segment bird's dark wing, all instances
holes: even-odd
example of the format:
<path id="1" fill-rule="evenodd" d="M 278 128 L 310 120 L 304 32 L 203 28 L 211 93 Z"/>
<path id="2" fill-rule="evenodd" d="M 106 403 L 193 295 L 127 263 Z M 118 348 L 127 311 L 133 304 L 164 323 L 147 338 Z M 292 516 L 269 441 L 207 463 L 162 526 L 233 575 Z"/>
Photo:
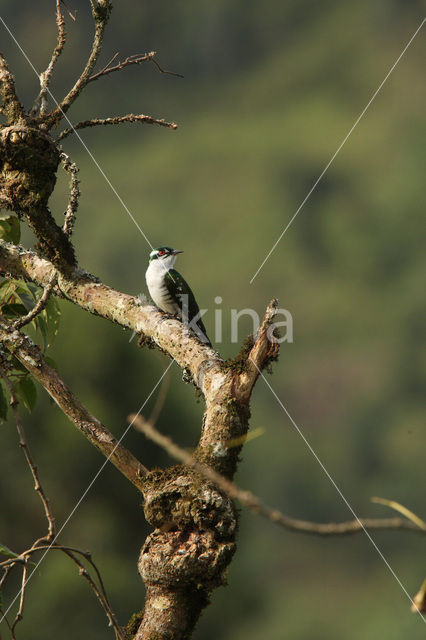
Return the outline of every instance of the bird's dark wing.
<path id="1" fill-rule="evenodd" d="M 181 310 L 183 321 L 189 323 L 196 317 L 199 312 L 199 308 L 192 291 L 188 284 L 178 271 L 174 269 L 169 269 L 165 275 L 165 284 L 169 293 Z M 205 328 L 201 318 L 201 317 L 193 324 L 196 324 L 205 338 L 203 342 L 211 346 L 211 344 L 207 336 Z M 201 339 L 201 336 L 197 336 Z"/>

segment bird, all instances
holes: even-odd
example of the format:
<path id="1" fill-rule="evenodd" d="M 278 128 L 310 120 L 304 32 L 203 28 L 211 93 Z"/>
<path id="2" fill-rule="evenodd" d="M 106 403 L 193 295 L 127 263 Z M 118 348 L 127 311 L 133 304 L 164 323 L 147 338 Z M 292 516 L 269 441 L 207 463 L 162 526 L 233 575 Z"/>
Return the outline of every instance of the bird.
<path id="1" fill-rule="evenodd" d="M 212 346 L 202 321 L 200 311 L 192 290 L 180 273 L 173 268 L 178 254 L 184 252 L 167 246 L 162 246 L 151 251 L 149 258 L 149 263 L 146 273 L 146 281 L 149 293 L 156 306 L 163 311 L 179 318 L 192 329 L 204 344 Z"/>

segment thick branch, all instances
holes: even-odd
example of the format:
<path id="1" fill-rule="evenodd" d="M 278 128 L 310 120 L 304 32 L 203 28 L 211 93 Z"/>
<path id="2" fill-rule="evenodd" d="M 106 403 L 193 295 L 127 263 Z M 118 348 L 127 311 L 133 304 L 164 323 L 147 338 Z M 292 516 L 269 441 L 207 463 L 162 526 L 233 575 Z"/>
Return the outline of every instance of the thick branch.
<path id="1" fill-rule="evenodd" d="M 55 370 L 46 363 L 39 348 L 35 345 L 23 334 L 0 324 L 0 340 L 18 359 L 32 375 L 45 389 L 71 421 L 100 452 L 106 457 L 140 490 L 142 486 L 142 478 L 148 471 L 126 448 L 121 445 L 105 426 L 100 423 L 84 406 L 66 385 Z"/>
<path id="2" fill-rule="evenodd" d="M 202 433 L 196 452 L 196 458 L 231 479 L 235 472 L 241 446 L 227 448 L 229 440 L 244 436 L 247 432 L 249 415 L 248 400 L 255 377 L 245 387 L 245 394 L 237 394 L 240 371 L 231 365 L 227 366 L 213 349 L 204 345 L 178 320 L 170 317 L 148 304 L 141 304 L 139 299 L 119 292 L 101 283 L 87 273 L 77 269 L 73 269 L 65 274 L 58 273 L 58 288 L 62 295 L 82 308 L 144 335 L 149 338 L 164 352 L 170 355 L 183 370 L 189 370 L 193 380 L 205 396 L 206 404 Z M 55 271 L 53 265 L 30 252 L 0 241 L 0 273 L 10 273 L 17 278 L 29 279 L 42 287 Z"/>
<path id="3" fill-rule="evenodd" d="M 137 122 L 162 126 L 173 129 L 177 129 L 178 125 L 173 122 L 168 122 L 163 119 L 157 119 L 152 116 L 129 114 L 121 117 L 117 117 L 101 119 L 93 119 L 79 122 L 71 127 L 66 129 L 57 137 L 56 142 L 60 141 L 77 130 L 80 129 L 103 125 L 114 125 L 124 123 L 132 123 Z"/>
<path id="4" fill-rule="evenodd" d="M 65 275 L 56 270 L 53 264 L 32 252 L 0 240 L 0 273 L 31 281 L 40 286 L 45 286 L 55 272 L 58 277 L 57 289 L 62 296 L 87 311 L 149 337 L 175 360 L 182 369 L 189 368 L 194 380 L 205 395 L 209 395 L 212 387 L 220 386 L 226 375 L 222 370 L 222 361 L 213 349 L 202 344 L 194 335 L 190 333 L 180 321 L 168 316 L 149 304 L 142 304 L 139 298 L 122 293 L 103 284 L 96 278 L 78 268 L 73 269 Z"/>
<path id="5" fill-rule="evenodd" d="M 25 116 L 23 108 L 17 96 L 15 86 L 13 74 L 9 70 L 4 56 L 0 52 L 0 94 L 2 102 L 2 111 L 7 117 L 9 123 L 14 123 L 24 118 Z"/>

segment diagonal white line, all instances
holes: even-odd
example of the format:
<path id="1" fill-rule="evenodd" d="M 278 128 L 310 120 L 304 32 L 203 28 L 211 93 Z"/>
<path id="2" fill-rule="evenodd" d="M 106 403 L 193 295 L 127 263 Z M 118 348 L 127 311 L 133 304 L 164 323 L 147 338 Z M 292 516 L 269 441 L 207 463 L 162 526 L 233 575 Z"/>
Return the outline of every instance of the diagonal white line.
<path id="1" fill-rule="evenodd" d="M 82 502 L 110 459 L 117 447 L 122 441 L 132 426 L 136 418 L 141 412 L 167 373 L 174 362 L 174 358 L 169 364 L 141 406 L 128 426 L 123 433 L 113 449 L 91 481 L 64 522 L 53 540 L 45 551 L 40 559 L 17 594 L 16 595 L 0 619 L 0 623 L 4 620 L 6 616 L 18 598 L 19 598 L 22 591 L 26 586 L 50 550 L 52 546 L 56 541 Z"/>
<path id="2" fill-rule="evenodd" d="M 295 219 L 333 162 L 344 145 L 367 111 L 370 106 L 377 96 L 386 82 L 421 29 L 426 20 L 426 18 L 424 18 L 398 57 L 395 61 L 382 81 L 348 132 L 315 182 L 282 232 L 251 279 L 249 284 L 252 284 L 255 279 Z"/>
<path id="3" fill-rule="evenodd" d="M 363 524 L 346 498 L 316 453 L 307 439 L 290 414 L 272 387 L 263 374 L 252 360 L 254 365 L 267 386 L 303 440 L 329 480 L 361 527 L 371 543 L 399 585 L 411 603 L 416 609 L 424 623 L 426 624 L 426 619 L 422 614 L 410 595 L 396 574 L 370 534 Z"/>
<path id="4" fill-rule="evenodd" d="M 61 112 L 64 118 L 73 130 L 78 139 L 105 180 L 120 203 L 138 229 L 145 240 L 152 250 L 154 248 L 150 241 L 123 200 L 98 162 L 80 135 L 75 129 L 69 118 L 61 109 Z M 27 54 L 23 48 L 1 16 L 0 15 L 0 20 L 4 27 L 7 31 L 38 78 L 40 77 L 40 75 Z M 48 87 L 47 91 L 49 95 L 58 108 L 60 108 L 58 101 Z"/>

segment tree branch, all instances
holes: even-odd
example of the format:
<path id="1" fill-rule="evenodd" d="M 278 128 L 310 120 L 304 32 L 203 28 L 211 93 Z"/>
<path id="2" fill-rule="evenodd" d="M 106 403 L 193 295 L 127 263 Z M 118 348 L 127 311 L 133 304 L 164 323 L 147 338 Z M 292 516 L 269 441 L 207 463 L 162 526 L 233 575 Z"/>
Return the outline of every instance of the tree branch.
<path id="1" fill-rule="evenodd" d="M 402 529 L 426 534 L 426 529 L 420 527 L 408 520 L 401 518 L 391 518 L 381 519 L 365 518 L 337 523 L 316 523 L 292 518 L 283 514 L 279 510 L 269 507 L 263 503 L 252 492 L 240 489 L 237 485 L 229 480 L 206 465 L 197 461 L 194 456 L 174 443 L 170 437 L 165 436 L 158 431 L 151 422 L 146 420 L 140 415 L 131 414 L 128 419 L 136 428 L 165 450 L 169 455 L 199 472 L 208 480 L 212 482 L 225 492 L 232 499 L 237 499 L 246 507 L 288 530 L 324 536 L 346 535 L 360 532 L 366 529 L 370 530 L 379 529 Z"/>
<path id="2" fill-rule="evenodd" d="M 56 274 L 54 274 L 49 282 L 44 288 L 42 295 L 36 304 L 26 315 L 21 317 L 12 324 L 13 329 L 20 329 L 24 326 L 28 324 L 41 313 L 46 306 L 56 282 Z"/>
<path id="3" fill-rule="evenodd" d="M 91 0 L 93 18 L 95 23 L 95 32 L 90 55 L 85 67 L 82 73 L 73 87 L 57 107 L 53 111 L 46 115 L 40 117 L 41 126 L 48 129 L 57 124 L 62 118 L 87 84 L 100 53 L 105 29 L 111 12 L 112 6 L 110 0 Z"/>
<path id="4" fill-rule="evenodd" d="M 62 52 L 66 42 L 65 22 L 60 7 L 61 0 L 56 0 L 56 21 L 58 33 L 57 38 L 57 43 L 52 53 L 51 59 L 45 71 L 40 74 L 40 92 L 36 99 L 33 107 L 31 110 L 31 115 L 36 115 L 38 107 L 40 104 L 40 115 L 44 115 L 47 109 L 47 101 L 46 97 L 54 66 Z"/>
<path id="5" fill-rule="evenodd" d="M 107 65 L 99 72 L 91 76 L 88 81 L 89 82 L 96 80 L 113 72 L 119 71 L 131 65 L 138 65 L 146 61 L 151 61 L 161 73 L 178 77 L 183 78 L 184 76 L 178 73 L 163 69 L 155 59 L 156 51 L 152 51 L 144 54 L 135 54 L 126 58 L 125 60 L 112 67 L 110 66 L 118 56 L 117 52 Z"/>
<path id="6" fill-rule="evenodd" d="M 163 119 L 157 119 L 152 116 L 129 114 L 124 116 L 101 119 L 93 119 L 79 122 L 61 132 L 59 136 L 55 139 L 57 143 L 76 131 L 76 130 L 86 128 L 103 125 L 114 125 L 128 122 L 129 123 L 137 122 L 162 126 L 176 130 L 179 126 L 173 122 L 168 122 Z"/>
<path id="7" fill-rule="evenodd" d="M 128 57 L 123 61 L 112 67 L 110 66 L 120 54 L 116 53 L 113 57 L 103 69 L 90 77 L 87 83 L 94 81 L 109 74 L 114 72 L 119 71 L 131 65 L 138 65 L 146 61 L 151 61 L 157 53 L 155 51 L 151 51 L 151 52 L 143 54 L 136 54 Z"/>
<path id="8" fill-rule="evenodd" d="M 105 426 L 100 423 L 84 406 L 66 385 L 55 370 L 46 363 L 39 348 L 30 341 L 25 335 L 2 324 L 0 324 L 0 341 L 11 351 L 32 375 L 45 389 L 71 421 L 95 447 L 117 467 L 121 473 L 140 490 L 142 490 L 142 479 L 148 471 L 126 448 L 121 445 Z"/>
<path id="9" fill-rule="evenodd" d="M 67 209 L 64 214 L 65 218 L 63 228 L 64 233 L 68 236 L 72 234 L 76 219 L 76 213 L 78 208 L 80 195 L 79 182 L 80 182 L 77 178 L 77 174 L 79 170 L 76 164 L 71 161 L 68 155 L 63 152 L 60 155 L 62 165 L 64 169 L 71 177 L 70 194 Z"/>
<path id="10" fill-rule="evenodd" d="M 19 435 L 19 444 L 23 451 L 34 480 L 34 489 L 38 494 L 43 505 L 48 525 L 48 533 L 37 541 L 35 545 L 43 541 L 51 542 L 55 536 L 55 521 L 49 505 L 49 501 L 41 483 L 37 467 L 34 462 L 31 455 L 26 437 L 25 432 L 20 416 L 18 408 L 18 402 L 11 382 L 0 366 L 0 375 L 8 388 L 11 400 L 10 401 L 14 415 L 16 427 Z"/>
<path id="11" fill-rule="evenodd" d="M 2 102 L 2 111 L 7 117 L 9 123 L 15 123 L 25 119 L 25 114 L 16 92 L 13 74 L 9 70 L 6 61 L 2 53 L 0 53 L 0 95 Z"/>

